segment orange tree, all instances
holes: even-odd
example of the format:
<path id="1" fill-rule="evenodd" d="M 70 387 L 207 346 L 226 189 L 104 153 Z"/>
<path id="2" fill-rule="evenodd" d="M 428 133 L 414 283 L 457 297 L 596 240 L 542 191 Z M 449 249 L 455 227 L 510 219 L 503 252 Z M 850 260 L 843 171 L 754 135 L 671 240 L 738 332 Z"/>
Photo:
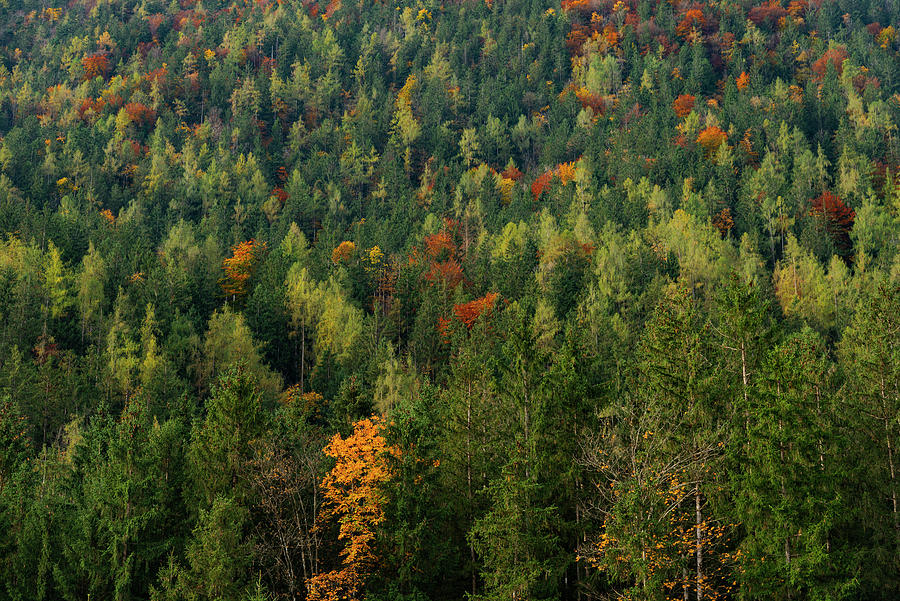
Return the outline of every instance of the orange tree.
<path id="1" fill-rule="evenodd" d="M 232 256 L 224 259 L 223 264 L 225 275 L 221 282 L 222 289 L 226 296 L 236 297 L 245 295 L 248 291 L 248 282 L 255 268 L 267 247 L 265 242 L 258 242 L 253 239 L 240 243 L 232 247 Z"/>
<path id="2" fill-rule="evenodd" d="M 342 560 L 339 568 L 313 576 L 306 581 L 309 601 L 334 601 L 361 598 L 363 587 L 376 562 L 375 541 L 377 527 L 384 522 L 386 497 L 382 487 L 390 478 L 389 458 L 399 453 L 397 449 L 388 445 L 382 433 L 383 424 L 380 418 L 375 416 L 355 422 L 353 433 L 344 439 L 337 433 L 324 449 L 324 453 L 336 460 L 336 464 L 324 478 L 321 485 L 325 501 L 319 520 L 336 520 L 339 527 L 337 538 L 345 544 L 340 553 Z"/>

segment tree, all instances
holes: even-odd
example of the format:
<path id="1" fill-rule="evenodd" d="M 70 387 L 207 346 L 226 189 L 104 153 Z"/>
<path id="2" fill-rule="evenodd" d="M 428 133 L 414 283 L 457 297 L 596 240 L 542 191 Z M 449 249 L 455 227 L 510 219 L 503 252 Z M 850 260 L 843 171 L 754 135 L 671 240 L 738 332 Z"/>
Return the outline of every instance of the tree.
<path id="1" fill-rule="evenodd" d="M 197 369 L 198 382 L 200 390 L 205 392 L 225 373 L 231 368 L 238 366 L 249 373 L 262 393 L 268 401 L 273 401 L 281 390 L 282 384 L 280 376 L 263 363 L 259 350 L 259 344 L 255 341 L 243 315 L 227 307 L 223 310 L 214 312 L 210 318 Z"/>
<path id="2" fill-rule="evenodd" d="M 299 594 L 302 585 L 320 571 L 320 555 L 323 533 L 316 521 L 324 499 L 320 485 L 327 469 L 327 457 L 319 451 L 325 442 L 325 436 L 320 427 L 312 424 L 307 405 L 321 398 L 313 393 L 302 394 L 298 392 L 289 395 L 274 417 L 271 430 L 265 436 L 250 443 L 253 454 L 247 470 L 247 475 L 255 501 L 253 526 L 257 560 L 262 565 L 274 590 L 293 598 Z"/>
<path id="3" fill-rule="evenodd" d="M 847 505 L 839 482 L 848 478 L 840 442 L 836 440 L 834 419 L 840 412 L 833 402 L 833 366 L 826 358 L 822 339 L 808 328 L 771 349 L 754 378 L 755 384 L 749 395 L 738 401 L 748 419 L 746 431 L 739 439 L 742 444 L 730 448 L 736 465 L 731 475 L 737 515 L 746 533 L 740 544 L 740 569 L 737 573 L 743 597 L 764 599 L 790 599 L 796 597 L 839 598 L 853 594 L 855 587 L 853 550 L 837 533 L 850 526 L 853 508 Z"/>
<path id="4" fill-rule="evenodd" d="M 732 586 L 727 579 L 731 558 L 724 544 L 730 529 L 716 506 L 728 414 L 718 392 L 715 352 L 708 324 L 696 301 L 684 290 L 672 286 L 658 306 L 641 340 L 639 358 L 627 396 L 617 407 L 588 444 L 585 461 L 593 476 L 598 496 L 592 511 L 601 521 L 601 529 L 581 552 L 590 565 L 606 570 L 613 580 L 624 586 L 624 594 L 636 598 L 693 593 L 697 599 L 714 599 L 729 595 Z"/>
<path id="5" fill-rule="evenodd" d="M 338 539 L 344 543 L 339 568 L 314 575 L 306 581 L 309 599 L 326 601 L 361 598 L 366 581 L 377 566 L 376 539 L 377 528 L 384 520 L 385 495 L 383 487 L 390 477 L 387 458 L 398 451 L 389 446 L 381 432 L 383 426 L 380 418 L 372 417 L 355 422 L 352 434 L 345 438 L 336 433 L 322 452 L 336 460 L 336 464 L 323 479 L 321 484 L 325 502 L 320 517 L 323 521 L 335 519 L 338 525 Z"/>
<path id="6" fill-rule="evenodd" d="M 106 275 L 106 263 L 102 256 L 95 248 L 93 243 L 89 243 L 88 250 L 82 261 L 82 268 L 78 278 L 79 282 L 78 289 L 78 301 L 81 318 L 81 334 L 83 339 L 86 333 L 91 334 L 96 321 L 102 313 L 104 298 L 104 291 Z"/>
<path id="7" fill-rule="evenodd" d="M 236 599 L 249 590 L 251 585 L 249 568 L 253 559 L 252 546 L 244 533 L 249 517 L 248 510 L 230 497 L 217 495 L 208 509 L 201 509 L 197 527 L 187 548 L 187 557 L 190 569 L 186 577 L 187 589 L 201 599 L 215 600 L 224 599 Z"/>
<path id="8" fill-rule="evenodd" d="M 234 300 L 239 296 L 244 297 L 249 290 L 249 282 L 256 266 L 267 249 L 266 243 L 253 240 L 248 240 L 232 247 L 232 256 L 224 259 L 223 264 L 225 275 L 221 285 L 223 292 Z"/>
<path id="9" fill-rule="evenodd" d="M 204 420 L 195 424 L 188 453 L 189 468 L 193 478 L 194 495 L 201 508 L 209 508 L 218 496 L 225 495 L 245 507 L 251 494 L 245 476 L 254 454 L 251 442 L 263 437 L 267 424 L 266 415 L 263 410 L 258 381 L 249 370 L 237 366 L 224 370 L 219 377 L 206 404 L 206 415 Z"/>
<path id="10" fill-rule="evenodd" d="M 898 464 L 898 445 L 900 438 L 897 428 L 897 416 L 900 409 L 900 303 L 900 292 L 895 285 L 882 281 L 875 283 L 864 297 L 844 335 L 839 348 L 839 355 L 847 377 L 844 387 L 845 408 L 851 424 L 859 436 L 855 438 L 861 452 L 861 465 L 866 467 L 860 477 L 864 485 L 863 518 L 873 531 L 877 548 L 885 550 L 877 556 L 877 569 L 884 569 L 886 574 L 895 574 L 894 567 L 900 559 L 900 468 Z M 895 578 L 889 578 L 881 584 L 890 591 L 900 586 Z"/>

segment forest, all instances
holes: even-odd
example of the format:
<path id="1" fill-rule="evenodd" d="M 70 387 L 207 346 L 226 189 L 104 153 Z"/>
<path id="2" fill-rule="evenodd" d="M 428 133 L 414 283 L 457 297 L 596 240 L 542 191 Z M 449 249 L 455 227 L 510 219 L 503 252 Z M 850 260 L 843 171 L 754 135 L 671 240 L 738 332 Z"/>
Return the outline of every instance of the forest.
<path id="1" fill-rule="evenodd" d="M 896 600 L 900 594 L 900 2 L 892 0 L 305 0 L 0 0 L 0 601 L 769 601 Z"/>

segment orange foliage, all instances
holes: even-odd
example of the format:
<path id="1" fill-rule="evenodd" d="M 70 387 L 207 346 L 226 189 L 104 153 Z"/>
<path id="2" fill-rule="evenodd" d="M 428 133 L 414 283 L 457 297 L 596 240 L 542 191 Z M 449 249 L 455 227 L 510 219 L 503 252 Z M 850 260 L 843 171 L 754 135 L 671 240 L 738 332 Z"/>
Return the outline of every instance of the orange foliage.
<path id="1" fill-rule="evenodd" d="M 168 76 L 168 72 L 167 67 L 164 66 L 157 69 L 151 71 L 144 77 L 150 84 L 155 83 L 161 87 L 165 85 Z"/>
<path id="2" fill-rule="evenodd" d="M 456 254 L 456 247 L 447 231 L 440 231 L 442 232 L 426 236 L 424 240 L 427 254 L 433 259 L 437 259 L 451 257 Z"/>
<path id="3" fill-rule="evenodd" d="M 565 187 L 569 183 L 574 180 L 575 174 L 575 162 L 563 163 L 557 166 L 556 174 L 560 180 L 561 184 Z"/>
<path id="4" fill-rule="evenodd" d="M 725 237 L 729 231 L 734 227 L 734 223 L 729 206 L 726 207 L 713 218 L 712 223 L 720 233 L 722 237 Z"/>
<path id="5" fill-rule="evenodd" d="M 686 94 L 682 94 L 676 98 L 673 104 L 673 109 L 679 118 L 685 118 L 693 109 L 696 98 L 694 95 Z"/>
<path id="6" fill-rule="evenodd" d="M 99 116 L 105 104 L 102 98 L 93 99 L 89 97 L 83 100 L 77 109 L 79 118 L 87 120 Z"/>
<path id="7" fill-rule="evenodd" d="M 443 282 L 449 290 L 454 288 L 462 282 L 463 276 L 462 269 L 458 261 L 454 259 L 450 259 L 445 261 L 432 264 L 429 271 L 424 276 L 427 281 L 432 282 Z"/>
<path id="8" fill-rule="evenodd" d="M 809 5 L 806 0 L 792 0 L 789 4 L 787 10 L 789 15 L 795 18 L 801 16 L 807 10 Z"/>
<path id="9" fill-rule="evenodd" d="M 614 47 L 618 45 L 620 36 L 618 32 L 615 27 L 611 24 L 607 24 L 604 28 L 602 34 L 607 43 L 610 47 Z"/>
<path id="10" fill-rule="evenodd" d="M 738 90 L 742 90 L 746 89 L 749 84 L 749 77 L 746 72 L 742 72 L 736 80 L 736 85 Z"/>
<path id="11" fill-rule="evenodd" d="M 523 173 L 514 165 L 509 165 L 500 175 L 505 179 L 510 179 L 514 181 L 517 181 L 523 177 Z"/>
<path id="12" fill-rule="evenodd" d="M 232 246 L 232 256 L 224 259 L 223 264 L 225 276 L 221 283 L 221 287 L 226 295 L 234 296 L 246 294 L 248 283 L 254 269 L 267 247 L 265 242 L 260 243 L 252 239 Z"/>
<path id="13" fill-rule="evenodd" d="M 323 20 L 326 20 L 332 16 L 341 6 L 341 0 L 329 0 L 329 1 L 324 14 L 322 15 Z"/>
<path id="14" fill-rule="evenodd" d="M 553 176 L 553 171 L 547 171 L 535 179 L 531 187 L 533 198 L 536 203 L 539 199 L 540 195 L 549 187 Z"/>
<path id="15" fill-rule="evenodd" d="M 593 110 L 595 114 L 600 115 L 604 114 L 605 104 L 602 97 L 591 93 L 587 88 L 581 87 L 576 90 L 576 96 L 584 108 L 589 107 Z"/>
<path id="16" fill-rule="evenodd" d="M 389 445 L 383 436 L 381 418 L 373 417 L 355 422 L 353 433 L 346 438 L 336 434 L 324 449 L 324 453 L 336 460 L 335 466 L 323 479 L 321 484 L 324 497 L 323 509 L 319 517 L 322 520 L 336 519 L 339 526 L 338 539 L 344 543 L 341 568 L 316 575 L 306 580 L 309 601 L 335 601 L 359 598 L 366 579 L 376 565 L 375 541 L 377 528 L 384 522 L 386 498 L 382 486 L 390 480 L 389 457 L 399 455 L 399 450 Z"/>
<path id="17" fill-rule="evenodd" d="M 283 188 L 279 187 L 274 187 L 270 195 L 277 198 L 280 204 L 284 204 L 288 198 L 288 194 Z"/>
<path id="18" fill-rule="evenodd" d="M 356 248 L 355 244 L 351 241 L 342 241 L 332 252 L 331 259 L 333 263 L 338 264 L 342 262 L 347 262 L 352 256 Z"/>
<path id="19" fill-rule="evenodd" d="M 740 143 L 741 148 L 746 152 L 752 163 L 758 159 L 758 153 L 753 150 L 751 138 L 751 130 L 747 129 Z"/>
<path id="20" fill-rule="evenodd" d="M 110 68 L 109 60 L 105 53 L 99 52 L 83 57 L 82 64 L 85 80 L 90 80 L 99 76 L 105 78 Z"/>
<path id="21" fill-rule="evenodd" d="M 494 307 L 499 294 L 497 293 L 489 293 L 482 297 L 466 303 L 455 305 L 453 311 L 456 316 L 467 328 L 471 329 L 479 318 L 483 315 L 490 314 Z"/>
<path id="22" fill-rule="evenodd" d="M 106 220 L 109 225 L 115 225 L 115 217 L 112 213 L 110 209 L 105 209 L 100 211 L 100 215 Z"/>
<path id="23" fill-rule="evenodd" d="M 562 0 L 561 7 L 565 12 L 578 12 L 586 14 L 590 13 L 598 9 L 599 2 L 595 0 Z"/>
<path id="24" fill-rule="evenodd" d="M 712 155 L 723 143 L 727 142 L 727 133 L 718 127 L 716 126 L 710 126 L 701 131 L 697 138 L 697 143 L 704 147 L 708 156 Z"/>
<path id="25" fill-rule="evenodd" d="M 694 29 L 702 30 L 706 23 L 706 19 L 701 10 L 694 7 L 686 12 L 681 22 L 676 27 L 676 34 L 684 38 L 688 37 Z"/>

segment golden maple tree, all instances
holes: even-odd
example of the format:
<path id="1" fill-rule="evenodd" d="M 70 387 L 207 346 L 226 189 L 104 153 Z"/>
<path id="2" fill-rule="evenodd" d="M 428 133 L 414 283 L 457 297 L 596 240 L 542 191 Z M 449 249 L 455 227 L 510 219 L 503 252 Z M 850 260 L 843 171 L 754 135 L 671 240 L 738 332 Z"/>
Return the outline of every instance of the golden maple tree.
<path id="1" fill-rule="evenodd" d="M 388 444 L 382 433 L 382 420 L 374 416 L 355 422 L 353 433 L 345 438 L 335 433 L 323 452 L 336 460 L 335 467 L 321 480 L 325 502 L 319 519 L 324 521 L 336 519 L 339 526 L 338 539 L 344 543 L 340 568 L 315 575 L 306 581 L 309 601 L 334 601 L 361 598 L 365 581 L 376 563 L 375 543 L 376 529 L 385 520 L 384 509 L 386 499 L 381 486 L 390 479 L 388 458 L 400 452 Z"/>

